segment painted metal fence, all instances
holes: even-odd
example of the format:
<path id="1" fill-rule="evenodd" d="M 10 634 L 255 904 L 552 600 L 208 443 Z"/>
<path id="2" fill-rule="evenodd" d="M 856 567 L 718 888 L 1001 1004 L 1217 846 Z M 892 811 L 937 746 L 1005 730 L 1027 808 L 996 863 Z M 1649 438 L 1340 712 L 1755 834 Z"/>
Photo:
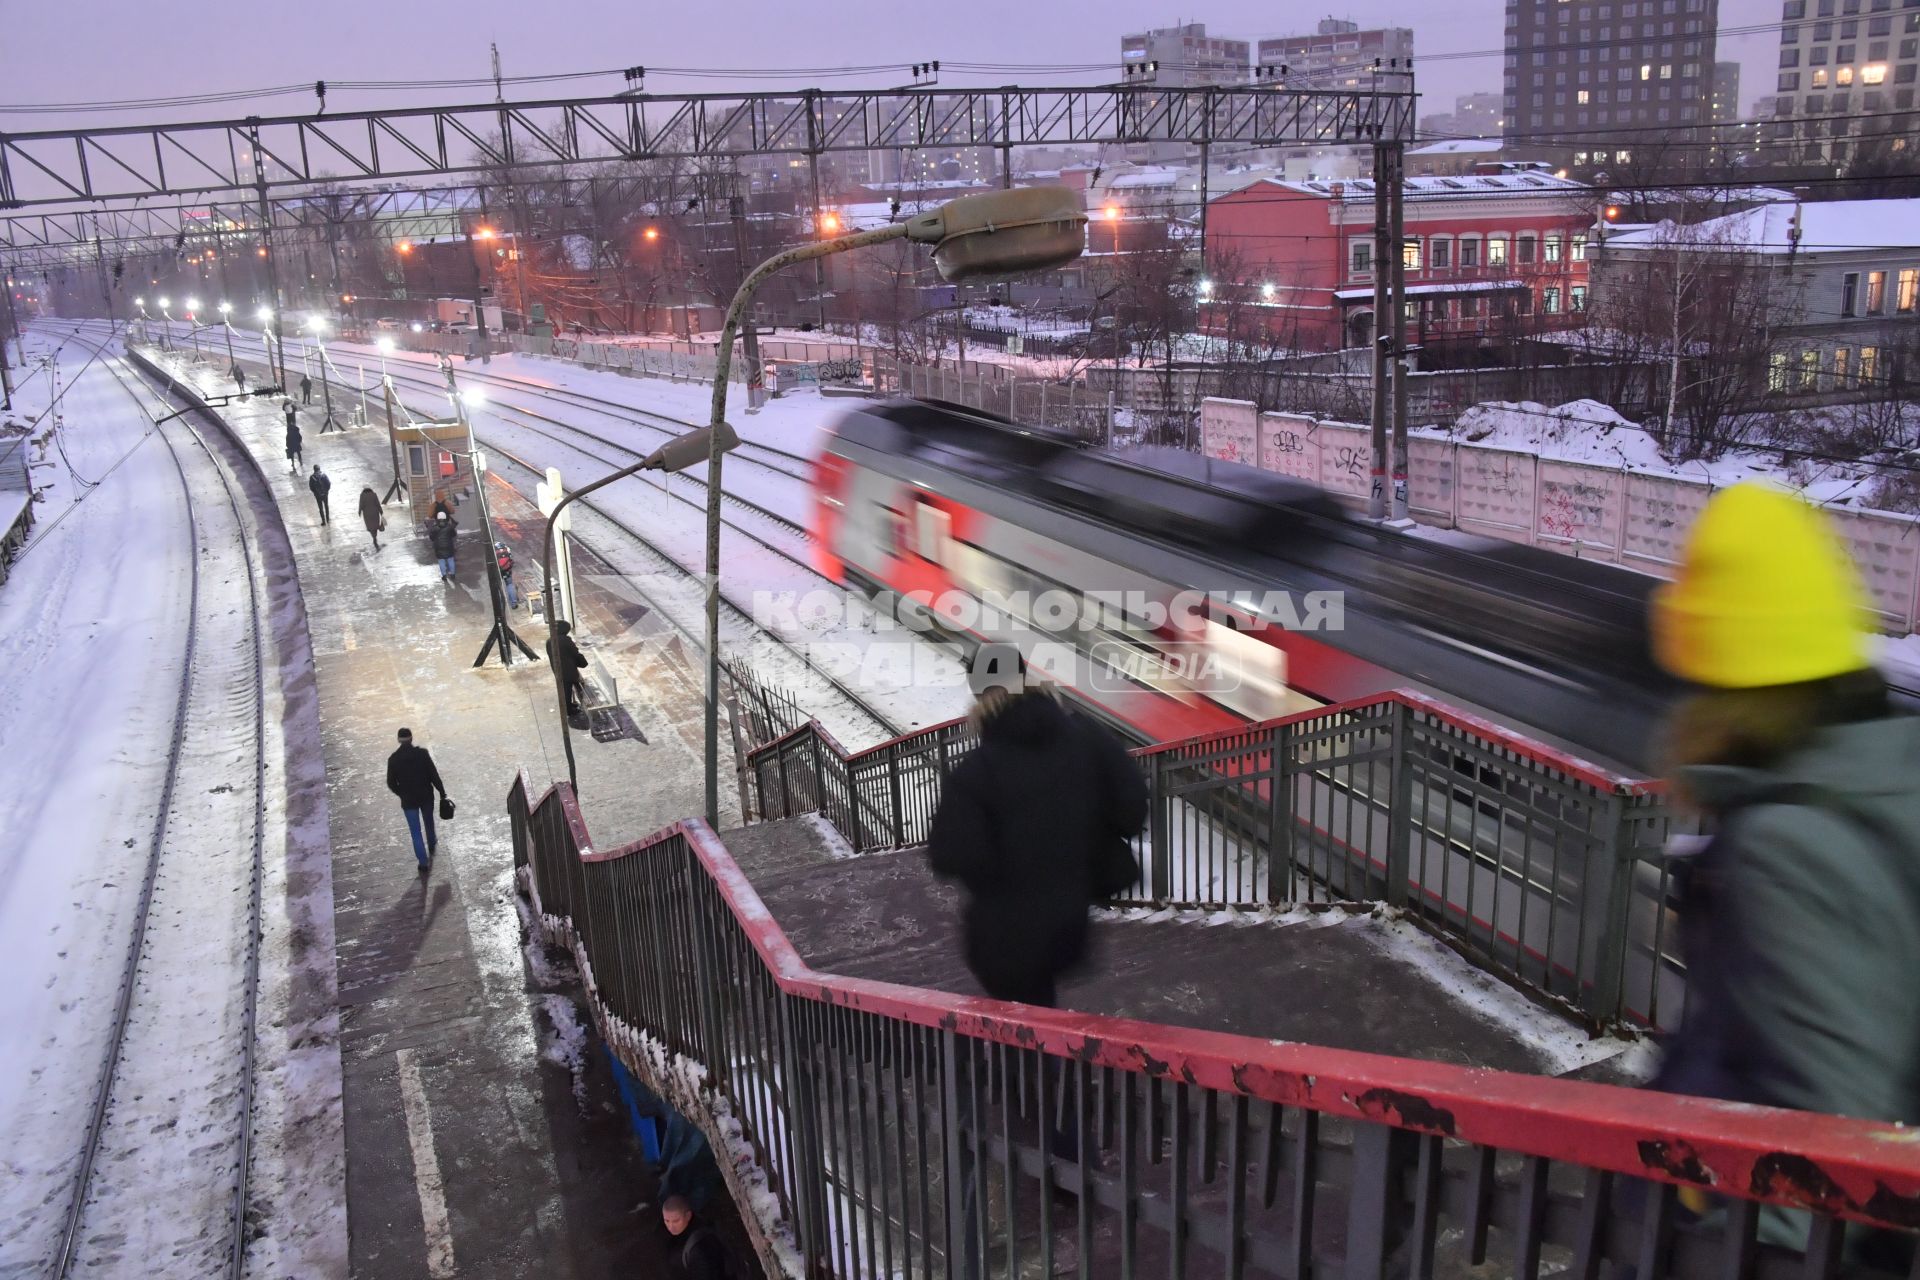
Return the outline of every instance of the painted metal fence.
<path id="1" fill-rule="evenodd" d="M 509 796 L 515 860 L 546 935 L 573 948 L 601 1034 L 632 1071 L 707 1131 L 770 1274 L 795 1277 L 1192 1276 L 1425 1280 L 1506 1272 L 1519 1280 L 1547 1275 L 1832 1280 L 1858 1235 L 1842 1218 L 1904 1232 L 1920 1224 L 1920 1145 L 1890 1126 L 1058 1012 L 816 973 L 801 960 L 716 835 L 696 821 L 622 848 L 596 851 L 565 783 L 535 798 L 521 777 Z M 1712 1190 L 1720 1207 L 1702 1219 L 1681 1208 L 1678 1186 Z M 1763 1232 L 1796 1232 L 1805 1251 L 1762 1244 Z"/>
<path id="2" fill-rule="evenodd" d="M 1127 900 L 1190 907 L 1383 902 L 1401 909 L 1488 969 L 1563 1001 L 1595 1020 L 1673 1026 L 1682 1004 L 1683 974 L 1671 930 L 1665 849 L 1672 822 L 1655 786 L 1611 773 L 1410 692 L 1399 692 L 1139 751 L 1152 799 L 1148 827 L 1135 841 L 1143 876 Z M 859 852 L 924 843 L 944 777 L 976 740 L 964 722 L 952 722 L 851 755 L 811 722 L 750 754 L 749 763 L 765 817 L 823 813 Z"/>

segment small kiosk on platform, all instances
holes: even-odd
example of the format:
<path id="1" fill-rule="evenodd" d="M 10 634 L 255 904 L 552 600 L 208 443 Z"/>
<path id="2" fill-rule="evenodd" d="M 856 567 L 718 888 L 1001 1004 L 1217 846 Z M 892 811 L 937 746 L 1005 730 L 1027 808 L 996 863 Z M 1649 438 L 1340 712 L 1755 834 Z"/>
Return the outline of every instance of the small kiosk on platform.
<path id="1" fill-rule="evenodd" d="M 437 500 L 445 499 L 451 508 L 472 494 L 475 479 L 470 454 L 468 429 L 460 423 L 416 423 L 397 429 L 413 518 L 416 524 L 426 523 Z"/>

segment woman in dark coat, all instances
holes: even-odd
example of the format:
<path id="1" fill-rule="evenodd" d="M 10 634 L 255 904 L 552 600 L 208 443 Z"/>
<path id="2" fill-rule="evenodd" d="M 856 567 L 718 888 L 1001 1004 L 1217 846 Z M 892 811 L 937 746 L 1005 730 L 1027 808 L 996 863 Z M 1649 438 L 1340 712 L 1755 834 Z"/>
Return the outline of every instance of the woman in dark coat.
<path id="1" fill-rule="evenodd" d="M 302 434 L 289 404 L 285 441 L 285 451 L 292 470 L 297 471 L 302 463 Z"/>
<path id="2" fill-rule="evenodd" d="M 358 501 L 358 510 L 369 533 L 375 550 L 379 549 L 378 535 L 385 523 L 380 501 L 372 487 L 364 487 Z"/>
<path id="3" fill-rule="evenodd" d="M 1056 979 L 1079 963 L 1086 950 L 1089 902 L 1120 889 L 1113 867 L 1132 865 L 1125 844 L 1144 824 L 1148 800 L 1142 774 L 1112 733 L 1064 707 L 1042 687 L 1028 687 L 1018 652 L 1011 645 L 987 644 L 976 654 L 971 677 L 981 744 L 948 777 L 930 834 L 929 851 L 933 871 L 965 887 L 964 942 L 966 964 L 989 996 L 1043 1006 L 1056 1003 Z"/>

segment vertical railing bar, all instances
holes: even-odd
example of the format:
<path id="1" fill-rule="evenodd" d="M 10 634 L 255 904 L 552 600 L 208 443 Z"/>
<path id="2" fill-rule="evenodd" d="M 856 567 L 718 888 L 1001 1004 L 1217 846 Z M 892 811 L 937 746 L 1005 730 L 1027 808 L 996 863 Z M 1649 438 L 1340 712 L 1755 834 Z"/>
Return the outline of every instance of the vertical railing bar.
<path id="1" fill-rule="evenodd" d="M 1645 1197 L 1637 1265 L 1636 1280 L 1659 1280 L 1664 1272 L 1667 1247 L 1671 1236 L 1675 1187 L 1667 1183 L 1648 1183 Z"/>
<path id="2" fill-rule="evenodd" d="M 1736 1197 L 1727 1203 L 1722 1234 L 1722 1266 L 1720 1280 L 1747 1280 L 1751 1274 L 1756 1251 L 1756 1236 L 1760 1207 L 1757 1202 Z"/>
<path id="3" fill-rule="evenodd" d="M 1078 1233 L 1079 1272 L 1082 1280 L 1089 1280 L 1093 1248 L 1091 1231 L 1093 1214 L 1092 1171 L 1095 1143 L 1090 1131 L 1087 1089 L 1092 1068 L 1084 1060 L 1068 1060 L 1074 1079 L 1075 1132 L 1077 1137 L 1076 1221 Z"/>
<path id="4" fill-rule="evenodd" d="M 1016 1278 L 1020 1273 L 1018 1242 L 1018 1130 L 1015 1105 L 1016 1088 L 1010 1076 L 1019 1070 L 1018 1049 L 1000 1042 L 995 1046 L 1001 1078 L 1001 1128 L 1004 1151 L 1002 1164 L 1004 1221 L 1007 1275 Z"/>
<path id="5" fill-rule="evenodd" d="M 1240 1280 L 1246 1267 L 1246 1146 L 1249 1115 L 1249 1099 L 1243 1094 L 1234 1094 L 1231 1106 L 1231 1119 L 1228 1137 L 1228 1180 L 1227 1245 L 1225 1274 L 1228 1280 Z"/>
<path id="6" fill-rule="evenodd" d="M 1494 1188 L 1495 1148 L 1477 1145 L 1472 1151 L 1468 1188 L 1468 1221 L 1466 1230 L 1470 1260 L 1477 1267 L 1485 1262 Z"/>
<path id="7" fill-rule="evenodd" d="M 1210 1184 L 1217 1178 L 1219 1153 L 1217 1139 L 1218 1117 L 1218 1093 L 1212 1089 L 1202 1090 L 1200 1170 L 1202 1181 Z"/>
<path id="8" fill-rule="evenodd" d="M 1172 1088 L 1172 1150 L 1169 1158 L 1170 1176 L 1169 1204 L 1173 1214 L 1169 1243 L 1170 1252 L 1168 1273 L 1170 1280 L 1183 1280 L 1186 1273 L 1186 1251 L 1189 1207 L 1188 1200 L 1190 1145 L 1191 1105 L 1186 1082 L 1176 1082 Z"/>
<path id="9" fill-rule="evenodd" d="M 864 1013 L 849 1013 L 855 1024 L 854 1044 L 857 1048 L 855 1081 L 860 1151 L 859 1167 L 864 1197 L 863 1217 L 867 1223 L 867 1259 L 869 1273 L 876 1276 L 893 1274 L 891 1265 L 883 1272 L 878 1269 L 881 1245 L 874 1239 L 876 1204 L 874 1192 L 874 1168 L 882 1144 L 878 1130 L 880 1095 L 878 1079 L 879 1056 L 871 1051 L 870 1016 Z M 878 1217 L 879 1235 L 890 1236 L 890 1224 L 883 1210 Z"/>
<path id="10" fill-rule="evenodd" d="M 1587 1169 L 1585 1176 L 1573 1242 L 1573 1259 L 1567 1273 L 1567 1280 L 1597 1280 L 1603 1259 L 1603 1235 L 1608 1216 L 1608 1207 L 1611 1196 L 1612 1174 L 1604 1169 Z"/>
<path id="11" fill-rule="evenodd" d="M 1418 1139 L 1418 1153 L 1415 1171 L 1413 1214 L 1407 1241 L 1409 1252 L 1406 1273 L 1410 1280 L 1427 1280 L 1433 1273 L 1440 1204 L 1445 1139 L 1434 1135 L 1421 1135 Z"/>
<path id="12" fill-rule="evenodd" d="M 1121 1270 L 1122 1280 L 1133 1280 L 1136 1260 L 1136 1232 L 1140 1168 L 1138 1146 L 1138 1087 L 1142 1078 L 1131 1072 L 1122 1072 L 1119 1081 L 1121 1094 L 1119 1104 L 1121 1181 L 1120 1232 Z"/>
<path id="13" fill-rule="evenodd" d="M 1283 1136 L 1282 1129 L 1284 1112 L 1279 1103 L 1264 1101 L 1266 1119 L 1264 1138 L 1262 1142 L 1260 1204 L 1263 1209 L 1271 1209 L 1276 1201 L 1280 1177 Z"/>
<path id="14" fill-rule="evenodd" d="M 1515 1223 L 1514 1280 L 1538 1280 L 1542 1235 L 1547 1205 L 1547 1182 L 1550 1166 L 1546 1158 L 1528 1155 L 1523 1162 L 1520 1186 L 1520 1199 Z"/>
<path id="15" fill-rule="evenodd" d="M 1802 1271 L 1803 1280 L 1832 1280 L 1838 1274 L 1845 1232 L 1845 1223 L 1829 1214 L 1819 1213 L 1813 1215 Z M 1915 1268 L 1920 1271 L 1920 1251 L 1916 1251 Z"/>

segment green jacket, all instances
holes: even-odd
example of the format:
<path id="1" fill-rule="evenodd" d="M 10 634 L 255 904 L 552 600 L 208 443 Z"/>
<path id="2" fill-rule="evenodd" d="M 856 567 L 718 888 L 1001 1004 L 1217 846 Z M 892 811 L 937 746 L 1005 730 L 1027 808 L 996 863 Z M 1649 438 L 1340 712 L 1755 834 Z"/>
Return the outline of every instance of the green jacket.
<path id="1" fill-rule="evenodd" d="M 1832 726 L 1770 770 L 1704 765 L 1683 772 L 1685 784 L 1724 825 L 1692 873 L 1682 906 L 1682 938 L 1689 973 L 1686 1015 L 1655 1087 L 1675 1092 L 1879 1120 L 1920 1121 L 1920 718 L 1897 717 Z"/>

